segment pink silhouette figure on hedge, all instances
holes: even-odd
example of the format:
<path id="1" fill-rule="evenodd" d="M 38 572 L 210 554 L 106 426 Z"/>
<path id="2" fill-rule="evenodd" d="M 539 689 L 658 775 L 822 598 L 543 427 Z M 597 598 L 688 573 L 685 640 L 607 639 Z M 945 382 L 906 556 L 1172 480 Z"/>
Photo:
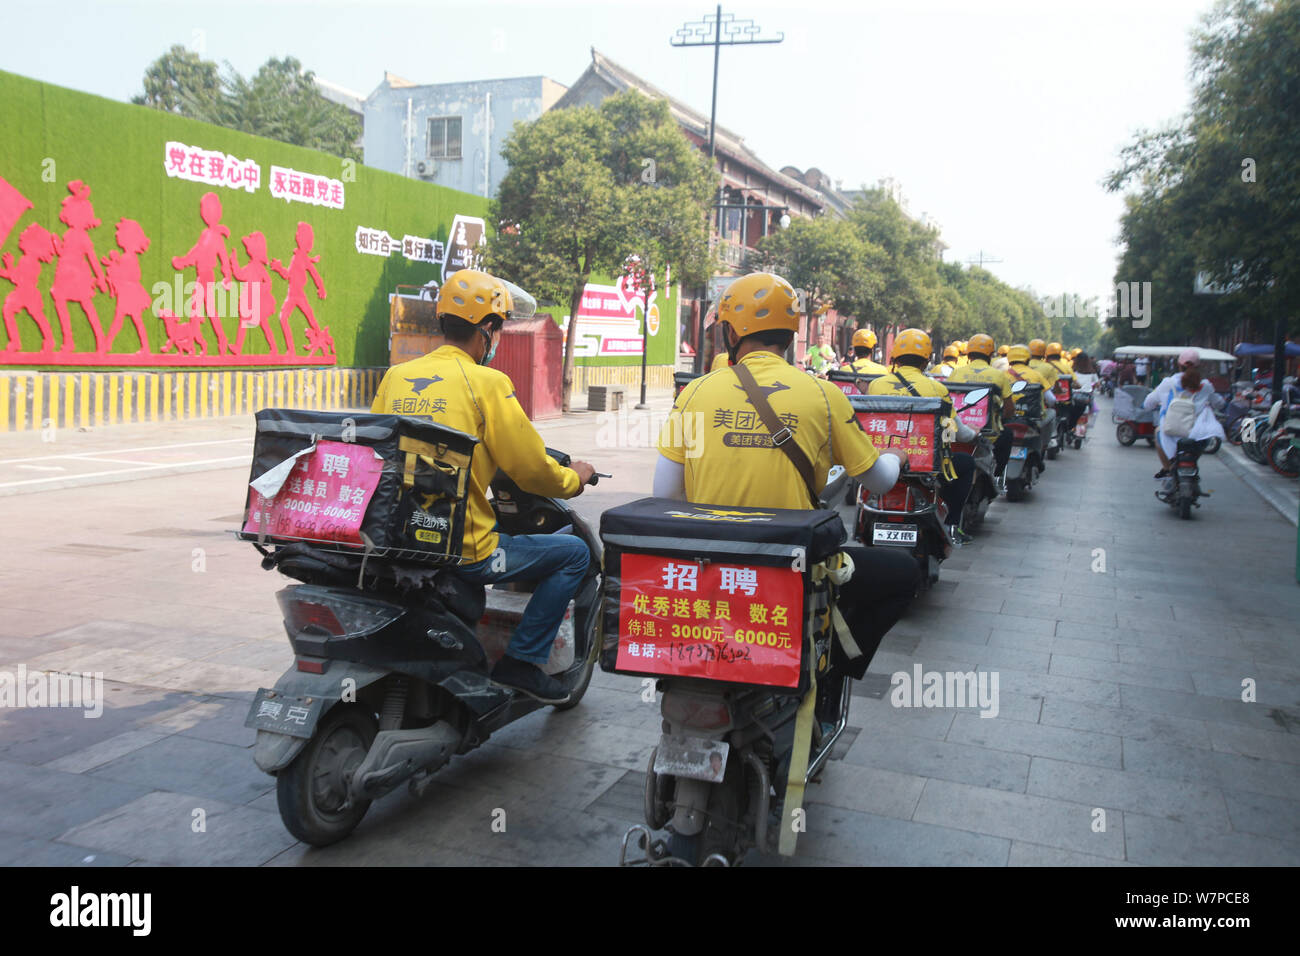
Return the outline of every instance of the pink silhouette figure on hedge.
<path id="1" fill-rule="evenodd" d="M 3 256 L 0 277 L 13 283 L 15 287 L 4 300 L 2 315 L 8 341 L 2 352 L 20 351 L 20 340 L 16 320 L 17 314 L 25 310 L 36 323 L 42 335 L 41 352 L 54 352 L 54 343 L 51 329 L 43 310 L 43 296 L 37 284 L 43 265 L 53 261 L 57 253 L 57 237 L 38 224 L 32 223 L 20 235 L 18 243 L 22 256 L 15 267 L 12 255 L 6 252 Z"/>
<path id="2" fill-rule="evenodd" d="M 215 284 L 217 266 L 221 268 L 223 290 L 231 289 L 232 266 L 224 241 L 231 231 L 220 222 L 223 212 L 220 200 L 216 193 L 210 192 L 202 196 L 200 202 L 200 215 L 206 227 L 201 233 L 195 245 L 183 256 L 172 257 L 173 268 L 181 271 L 192 266 L 196 269 L 197 281 L 190 303 L 189 314 L 192 319 L 208 318 L 215 334 L 218 354 L 231 350 L 219 317 L 215 312 Z M 201 327 L 201 321 L 196 324 Z"/>
<path id="3" fill-rule="evenodd" d="M 252 232 L 241 240 L 249 261 L 243 268 L 238 265 L 237 250 L 232 248 L 230 255 L 234 277 L 242 283 L 239 301 L 240 321 L 234 350 L 237 355 L 241 352 L 246 330 L 256 325 L 260 326 L 272 355 L 279 355 L 279 349 L 270 325 L 270 318 L 276 314 L 276 301 L 273 293 L 271 277 L 267 270 L 268 256 L 265 237 L 261 232 Z"/>
<path id="4" fill-rule="evenodd" d="M 33 203 L 0 175 L 0 247 L 5 243 L 11 231 L 25 212 L 33 207 Z"/>
<path id="5" fill-rule="evenodd" d="M 67 185 L 71 195 L 63 198 L 59 220 L 69 227 L 61 239 L 56 239 L 57 264 L 51 294 L 59 320 L 62 334 L 61 353 L 73 351 L 73 339 L 68 305 L 71 301 L 81 306 L 94 334 L 97 353 L 107 352 L 107 342 L 93 302 L 96 290 L 108 292 L 107 282 L 87 231 L 101 225 L 89 200 L 91 189 L 81 181 L 76 179 Z"/>
<path id="6" fill-rule="evenodd" d="M 270 265 L 282 278 L 288 280 L 289 288 L 280 313 L 281 326 L 285 336 L 287 352 L 291 355 L 297 354 L 288 319 L 295 310 L 301 310 L 306 318 L 311 331 L 319 332 L 320 328 L 309 305 L 306 294 L 306 282 L 309 275 L 313 280 L 320 300 L 326 300 L 326 292 L 320 275 L 315 266 L 322 258 L 310 255 L 314 239 L 313 228 L 308 222 L 299 222 L 296 231 L 296 246 L 289 266 L 286 270 L 277 258 Z M 312 337 L 310 330 L 308 337 L 311 344 Z"/>
<path id="7" fill-rule="evenodd" d="M 150 241 L 137 221 L 124 218 L 117 223 L 115 237 L 122 254 L 114 249 L 103 259 L 109 290 L 116 300 L 116 311 L 107 337 L 110 348 L 127 316 L 131 318 L 138 334 L 140 346 L 135 355 L 151 354 L 142 317 L 152 304 L 151 296 L 142 284 L 139 257 L 149 249 Z"/>

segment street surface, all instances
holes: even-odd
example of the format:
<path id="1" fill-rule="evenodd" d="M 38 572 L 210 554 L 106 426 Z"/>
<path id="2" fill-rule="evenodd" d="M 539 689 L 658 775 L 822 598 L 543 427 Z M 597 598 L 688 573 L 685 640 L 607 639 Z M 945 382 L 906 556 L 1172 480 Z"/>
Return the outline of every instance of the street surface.
<path id="1" fill-rule="evenodd" d="M 1152 497 L 1156 455 L 1143 444 L 1119 447 L 1104 403 L 1099 427 L 1082 451 L 1065 451 L 1024 503 L 996 502 L 976 540 L 944 563 L 940 582 L 887 637 L 855 695 L 847 739 L 807 795 L 807 827 L 793 861 L 751 856 L 752 865 L 1296 865 L 1300 863 L 1300 593 L 1295 578 L 1296 529 L 1218 457 L 1202 458 L 1203 484 L 1214 492 L 1188 522 Z M 353 837 L 322 851 L 298 844 L 279 823 L 273 779 L 256 769 L 244 717 L 255 689 L 272 685 L 292 659 L 273 594 L 288 580 L 261 569 L 252 546 L 233 539 L 247 483 L 252 420 L 242 418 L 73 432 L 0 436 L 0 668 L 104 673 L 106 705 L 98 720 L 69 709 L 0 708 L 0 863 L 11 865 L 613 865 L 626 827 L 641 822 L 643 770 L 659 732 L 658 704 L 642 701 L 640 680 L 596 673 L 583 704 L 567 714 L 540 710 L 443 769 L 422 799 L 401 790 L 375 803 Z M 575 502 L 584 517 L 648 493 L 655 455 L 652 447 L 604 447 L 620 433 L 586 411 L 540 427 L 548 443 L 613 474 Z M 895 708 L 888 700 L 890 673 L 923 670 L 990 671 L 999 676 L 999 714 L 985 719 L 975 709 Z M 654 430 L 629 427 L 623 438 L 653 437 Z"/>

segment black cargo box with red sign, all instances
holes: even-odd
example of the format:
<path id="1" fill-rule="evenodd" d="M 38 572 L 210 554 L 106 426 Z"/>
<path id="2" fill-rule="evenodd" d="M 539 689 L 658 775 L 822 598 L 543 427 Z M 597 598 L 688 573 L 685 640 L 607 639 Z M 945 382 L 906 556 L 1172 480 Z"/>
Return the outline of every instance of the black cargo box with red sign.
<path id="1" fill-rule="evenodd" d="M 878 451 L 890 448 L 904 451 L 907 455 L 909 470 L 913 473 L 937 473 L 942 467 L 942 420 L 945 410 L 945 400 L 937 397 L 916 397 L 908 395 L 849 395 L 848 399 L 864 432 Z"/>
<path id="2" fill-rule="evenodd" d="M 673 499 L 645 498 L 603 512 L 600 529 L 604 550 L 603 640 L 600 661 L 603 670 L 646 677 L 691 677 L 764 687 L 778 693 L 802 694 L 808 687 L 809 648 L 821 659 L 829 633 L 826 581 L 812 569 L 839 551 L 847 536 L 839 516 L 833 511 L 768 509 L 688 503 Z"/>
<path id="3" fill-rule="evenodd" d="M 273 408 L 257 411 L 254 455 L 241 539 L 277 543 L 306 542 L 325 550 L 366 552 L 372 556 L 429 563 L 460 564 L 472 457 L 478 438 L 422 419 L 388 414 L 345 413 Z"/>
<path id="4" fill-rule="evenodd" d="M 1045 390 L 1043 384 L 1024 382 L 1024 387 L 1014 394 L 1015 402 L 1016 419 L 1038 422 L 1045 418 L 1043 394 Z"/>

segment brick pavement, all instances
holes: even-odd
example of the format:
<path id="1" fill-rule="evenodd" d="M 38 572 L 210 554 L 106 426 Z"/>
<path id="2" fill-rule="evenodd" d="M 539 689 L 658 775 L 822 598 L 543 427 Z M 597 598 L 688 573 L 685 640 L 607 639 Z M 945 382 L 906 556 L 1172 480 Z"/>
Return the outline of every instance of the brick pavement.
<path id="1" fill-rule="evenodd" d="M 1297 864 L 1300 856 L 1300 646 L 1296 641 L 1300 594 L 1294 580 L 1295 532 L 1222 462 L 1203 458 L 1204 483 L 1216 492 L 1188 523 L 1151 497 L 1155 455 L 1141 446 L 1122 449 L 1103 428 L 1082 452 L 1065 452 L 1024 504 L 996 503 L 978 540 L 945 562 L 940 582 L 886 638 L 867 678 L 855 687 L 851 741 L 807 793 L 808 826 L 793 862 L 754 856 L 751 864 L 960 865 Z M 273 596 L 282 582 L 260 569 L 250 547 L 225 535 L 240 509 L 248 469 L 244 465 L 0 498 L 7 545 L 0 554 L 0 670 L 43 667 L 105 673 L 107 703 L 99 720 L 54 709 L 0 709 L 0 864 L 212 864 L 609 865 L 625 828 L 640 819 L 642 773 L 659 726 L 658 706 L 641 701 L 639 681 L 597 673 L 583 705 L 568 713 L 539 712 L 507 728 L 478 751 L 452 762 L 421 799 L 402 791 L 376 803 L 353 837 L 318 851 L 296 843 L 279 824 L 272 779 L 255 769 L 243 716 L 255 687 L 270 685 L 291 659 Z M 587 516 L 646 492 L 655 454 L 648 448 L 599 449 L 595 415 L 546 426 L 548 442 L 615 474 L 576 503 Z M 999 716 L 981 719 L 973 709 L 898 709 L 888 702 L 889 675 L 918 663 L 928 670 L 987 670 L 999 676 Z M 1256 702 L 1240 700 L 1244 679 L 1254 681 Z M 490 825 L 505 810 L 505 833 Z"/>

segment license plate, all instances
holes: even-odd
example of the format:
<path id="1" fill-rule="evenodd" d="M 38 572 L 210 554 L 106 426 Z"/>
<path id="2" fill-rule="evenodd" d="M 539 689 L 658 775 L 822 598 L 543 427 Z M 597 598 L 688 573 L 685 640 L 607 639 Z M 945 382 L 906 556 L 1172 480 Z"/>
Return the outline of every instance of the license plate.
<path id="1" fill-rule="evenodd" d="M 917 540 L 917 524 L 882 524 L 878 523 L 873 525 L 872 544 L 915 544 Z"/>
<path id="2" fill-rule="evenodd" d="M 312 734 L 324 704 L 324 697 L 296 697 L 283 694 L 277 691 L 261 688 L 255 697 L 245 722 L 246 727 L 308 739 Z"/>
<path id="3" fill-rule="evenodd" d="M 1027 447 L 1012 447 L 1009 458 L 1021 459 L 1027 458 L 1028 451 Z"/>
<path id="4" fill-rule="evenodd" d="M 724 742 L 683 735 L 665 735 L 661 736 L 653 768 L 655 773 L 719 783 L 723 779 L 730 746 Z"/>

